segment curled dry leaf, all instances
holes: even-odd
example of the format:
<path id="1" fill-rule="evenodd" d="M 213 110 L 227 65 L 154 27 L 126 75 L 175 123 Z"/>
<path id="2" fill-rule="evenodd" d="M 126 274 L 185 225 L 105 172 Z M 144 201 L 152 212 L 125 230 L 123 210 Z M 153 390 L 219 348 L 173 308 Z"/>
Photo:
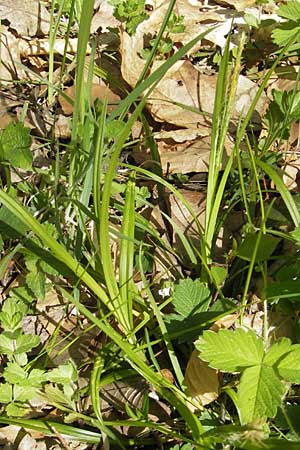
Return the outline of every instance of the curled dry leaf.
<path id="1" fill-rule="evenodd" d="M 189 404 L 190 409 L 193 411 L 200 409 L 204 406 L 216 400 L 219 394 L 219 382 L 218 375 L 216 370 L 208 366 L 208 362 L 202 361 L 197 350 L 194 350 L 191 355 L 187 365 L 184 381 L 188 389 L 188 392 L 193 402 Z"/>

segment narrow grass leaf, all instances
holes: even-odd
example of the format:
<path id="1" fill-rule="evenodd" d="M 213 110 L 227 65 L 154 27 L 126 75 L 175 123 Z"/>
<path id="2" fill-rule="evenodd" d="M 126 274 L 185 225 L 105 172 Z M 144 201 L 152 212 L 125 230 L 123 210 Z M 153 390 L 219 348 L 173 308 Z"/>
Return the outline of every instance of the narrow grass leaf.
<path id="1" fill-rule="evenodd" d="M 282 179 L 276 170 L 268 164 L 262 161 L 258 158 L 256 158 L 255 161 L 258 167 L 260 167 L 272 180 L 275 183 L 276 187 L 280 194 L 287 208 L 294 223 L 295 227 L 300 227 L 300 213 L 291 193 L 290 193 L 288 189 L 285 185 Z"/>

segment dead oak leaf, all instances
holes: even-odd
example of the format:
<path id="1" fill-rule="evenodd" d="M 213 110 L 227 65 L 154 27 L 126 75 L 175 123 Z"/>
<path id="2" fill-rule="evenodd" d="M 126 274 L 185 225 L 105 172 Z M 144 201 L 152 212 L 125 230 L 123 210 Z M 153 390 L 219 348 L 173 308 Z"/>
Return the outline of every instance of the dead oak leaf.
<path id="1" fill-rule="evenodd" d="M 158 149 L 160 156 L 163 172 L 171 174 L 178 173 L 185 174 L 194 172 L 199 173 L 208 171 L 209 160 L 210 156 L 210 136 L 198 137 L 193 140 L 188 140 L 184 142 L 176 142 L 176 131 L 170 132 L 174 138 L 162 139 L 157 140 Z M 225 150 L 223 158 L 223 164 L 224 166 L 233 148 L 233 143 L 227 136 L 225 142 Z M 194 130 L 186 130 L 187 132 Z"/>
<path id="2" fill-rule="evenodd" d="M 211 125 L 211 116 L 213 112 L 215 94 L 218 74 L 209 75 L 203 74 L 189 61 L 179 61 L 171 68 L 153 91 L 151 98 L 148 101 L 148 105 L 153 116 L 157 121 L 171 123 L 178 126 L 190 128 L 207 127 Z M 233 109 L 233 119 L 237 119 L 242 115 L 246 115 L 255 96 L 258 89 L 257 85 L 246 77 L 240 75 L 238 79 L 236 94 L 236 100 Z M 257 104 L 253 118 L 258 122 L 266 107 L 267 99 L 265 94 L 262 94 Z"/>

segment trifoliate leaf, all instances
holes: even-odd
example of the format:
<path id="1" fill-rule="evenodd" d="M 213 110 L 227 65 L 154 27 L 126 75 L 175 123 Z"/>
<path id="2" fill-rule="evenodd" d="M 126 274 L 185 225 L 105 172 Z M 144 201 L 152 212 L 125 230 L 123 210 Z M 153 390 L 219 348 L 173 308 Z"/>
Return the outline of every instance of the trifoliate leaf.
<path id="1" fill-rule="evenodd" d="M 253 422 L 258 419 L 260 420 L 275 416 L 277 409 L 280 404 L 285 391 L 285 389 L 272 367 L 258 365 L 245 369 L 242 375 L 238 389 L 238 408 L 240 419 L 242 425 Z"/>
<path id="2" fill-rule="evenodd" d="M 174 289 L 173 300 L 173 305 L 177 313 L 184 317 L 188 317 L 200 312 L 206 312 L 211 299 L 211 294 L 208 288 L 198 279 L 194 280 L 187 278 L 188 279 L 181 280 L 178 285 L 176 285 Z"/>
<path id="3" fill-rule="evenodd" d="M 283 338 L 274 344 L 273 344 L 264 357 L 263 362 L 263 364 L 271 367 L 284 355 L 290 351 L 291 351 L 292 347 L 291 340 L 287 338 Z"/>
<path id="4" fill-rule="evenodd" d="M 203 334 L 195 344 L 196 348 L 201 352 L 201 359 L 208 361 L 210 366 L 225 372 L 239 372 L 246 367 L 260 365 L 264 355 L 263 341 L 257 338 L 255 333 L 252 330 L 246 331 L 242 329 L 230 330 L 222 329 L 216 333 L 212 331 L 205 331 Z"/>
<path id="5" fill-rule="evenodd" d="M 32 167 L 32 160 L 33 158 L 30 149 L 31 144 L 30 129 L 25 127 L 21 122 L 17 123 L 18 124 L 11 123 L 5 128 L 1 135 L 0 140 L 0 159 L 3 161 L 8 161 L 12 166 L 17 168 L 21 168 L 25 170 L 30 170 Z"/>
<path id="6" fill-rule="evenodd" d="M 287 355 L 282 357 L 276 366 L 279 376 L 283 378 L 284 380 L 296 383 L 300 383 L 300 345 L 292 345 L 292 350 Z"/>

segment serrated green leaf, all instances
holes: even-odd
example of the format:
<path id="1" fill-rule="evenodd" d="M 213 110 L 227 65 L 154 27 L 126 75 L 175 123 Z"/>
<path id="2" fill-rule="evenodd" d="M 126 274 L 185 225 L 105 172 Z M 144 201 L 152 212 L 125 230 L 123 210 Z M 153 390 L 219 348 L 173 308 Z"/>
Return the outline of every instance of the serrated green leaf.
<path id="1" fill-rule="evenodd" d="M 296 26 L 294 22 L 288 22 L 282 24 L 273 30 L 272 35 L 272 39 L 274 43 L 280 47 L 282 47 L 288 44 L 289 40 L 294 36 L 295 37 L 299 34 L 300 28 L 299 26 Z"/>
<path id="2" fill-rule="evenodd" d="M 47 379 L 47 375 L 45 372 L 45 371 L 38 369 L 32 369 L 29 374 L 28 377 L 28 384 L 30 384 L 30 386 L 36 387 L 40 387 Z"/>
<path id="3" fill-rule="evenodd" d="M 300 344 L 292 346 L 292 350 L 287 355 L 282 357 L 276 366 L 276 369 L 280 377 L 287 381 L 298 383 L 300 382 Z"/>
<path id="4" fill-rule="evenodd" d="M 47 374 L 47 379 L 52 382 L 57 383 L 64 384 L 68 384 L 72 381 L 76 381 L 77 377 L 77 371 L 75 366 L 73 362 L 69 361 L 68 363 L 64 364 L 63 364 L 52 370 Z"/>
<path id="5" fill-rule="evenodd" d="M 277 342 L 271 346 L 271 347 L 265 355 L 263 360 L 263 364 L 271 367 L 272 366 L 281 358 L 292 349 L 292 345 L 290 339 L 286 338 L 282 338 Z"/>
<path id="6" fill-rule="evenodd" d="M 40 339 L 37 335 L 29 334 L 21 334 L 16 340 L 16 344 L 15 353 L 18 354 L 25 353 L 30 351 L 34 348 L 38 346 L 40 343 Z"/>
<path id="7" fill-rule="evenodd" d="M 46 277 L 44 272 L 40 270 L 36 267 L 36 270 L 33 270 L 27 274 L 26 279 L 26 283 L 29 288 L 36 297 L 36 298 L 40 300 L 44 300 L 45 298 L 45 289 Z"/>
<path id="8" fill-rule="evenodd" d="M 1 383 L 0 386 L 0 403 L 4 404 L 6 403 L 10 403 L 12 400 L 12 387 L 10 384 L 6 383 Z"/>
<path id="9" fill-rule="evenodd" d="M 258 365 L 245 369 L 242 375 L 238 389 L 238 408 L 240 419 L 242 425 L 253 422 L 256 420 L 262 420 L 276 415 L 277 409 L 281 403 L 285 390 L 283 385 L 277 376 L 273 368 L 265 366 Z"/>
<path id="10" fill-rule="evenodd" d="M 21 122 L 15 124 L 11 123 L 5 128 L 1 135 L 0 140 L 0 156 L 1 160 L 8 161 L 12 166 L 17 168 L 21 168 L 25 170 L 30 170 L 32 167 L 32 154 L 30 150 L 31 142 L 30 129 L 25 127 Z"/>
<path id="11" fill-rule="evenodd" d="M 278 15 L 284 18 L 289 19 L 293 21 L 300 21 L 300 4 L 299 0 L 291 0 L 285 5 L 281 5 L 277 12 Z"/>
<path id="12" fill-rule="evenodd" d="M 188 279 L 181 280 L 178 285 L 176 285 L 174 289 L 173 300 L 173 305 L 176 312 L 184 317 L 188 317 L 200 312 L 206 312 L 211 299 L 211 294 L 208 288 L 198 279 L 194 280 L 187 278 Z"/>
<path id="13" fill-rule="evenodd" d="M 65 405 L 71 408 L 73 408 L 74 405 L 72 401 L 70 401 L 69 397 L 60 389 L 56 386 L 48 385 L 46 385 L 44 391 L 45 389 L 45 397 L 49 403 L 53 404 L 54 405 L 58 404 Z"/>
<path id="14" fill-rule="evenodd" d="M 31 386 L 23 385 L 14 385 L 13 393 L 14 399 L 14 401 L 21 402 L 26 402 L 33 399 L 33 398 L 37 397 L 38 391 L 37 393 L 37 388 Z"/>
<path id="15" fill-rule="evenodd" d="M 252 330 L 246 331 L 240 328 L 233 331 L 229 330 L 223 329 L 216 333 L 212 331 L 205 331 L 203 334 L 195 344 L 196 348 L 201 352 L 201 359 L 208 361 L 210 366 L 225 372 L 241 372 L 245 367 L 255 366 L 261 363 L 264 355 L 263 341 L 257 338 L 255 333 Z"/>
<path id="16" fill-rule="evenodd" d="M 3 372 L 3 375 L 6 381 L 12 384 L 26 385 L 27 381 L 27 373 L 24 368 L 23 368 L 19 365 L 16 363 L 12 362 L 8 362 Z"/>
<path id="17" fill-rule="evenodd" d="M 13 341 L 10 336 L 8 336 L 6 332 L 4 332 L 0 334 L 0 353 L 9 355 L 14 353 L 14 345 Z"/>
<path id="18" fill-rule="evenodd" d="M 26 314 L 28 307 L 22 302 L 16 300 L 11 298 L 6 299 L 0 313 L 0 318 L 1 326 L 7 331 L 14 331 L 22 325 L 22 319 Z"/>
<path id="19" fill-rule="evenodd" d="M 20 417 L 24 416 L 29 413 L 30 409 L 25 407 L 22 405 L 14 403 L 10 403 L 6 408 L 6 412 L 8 416 L 13 417 Z"/>

